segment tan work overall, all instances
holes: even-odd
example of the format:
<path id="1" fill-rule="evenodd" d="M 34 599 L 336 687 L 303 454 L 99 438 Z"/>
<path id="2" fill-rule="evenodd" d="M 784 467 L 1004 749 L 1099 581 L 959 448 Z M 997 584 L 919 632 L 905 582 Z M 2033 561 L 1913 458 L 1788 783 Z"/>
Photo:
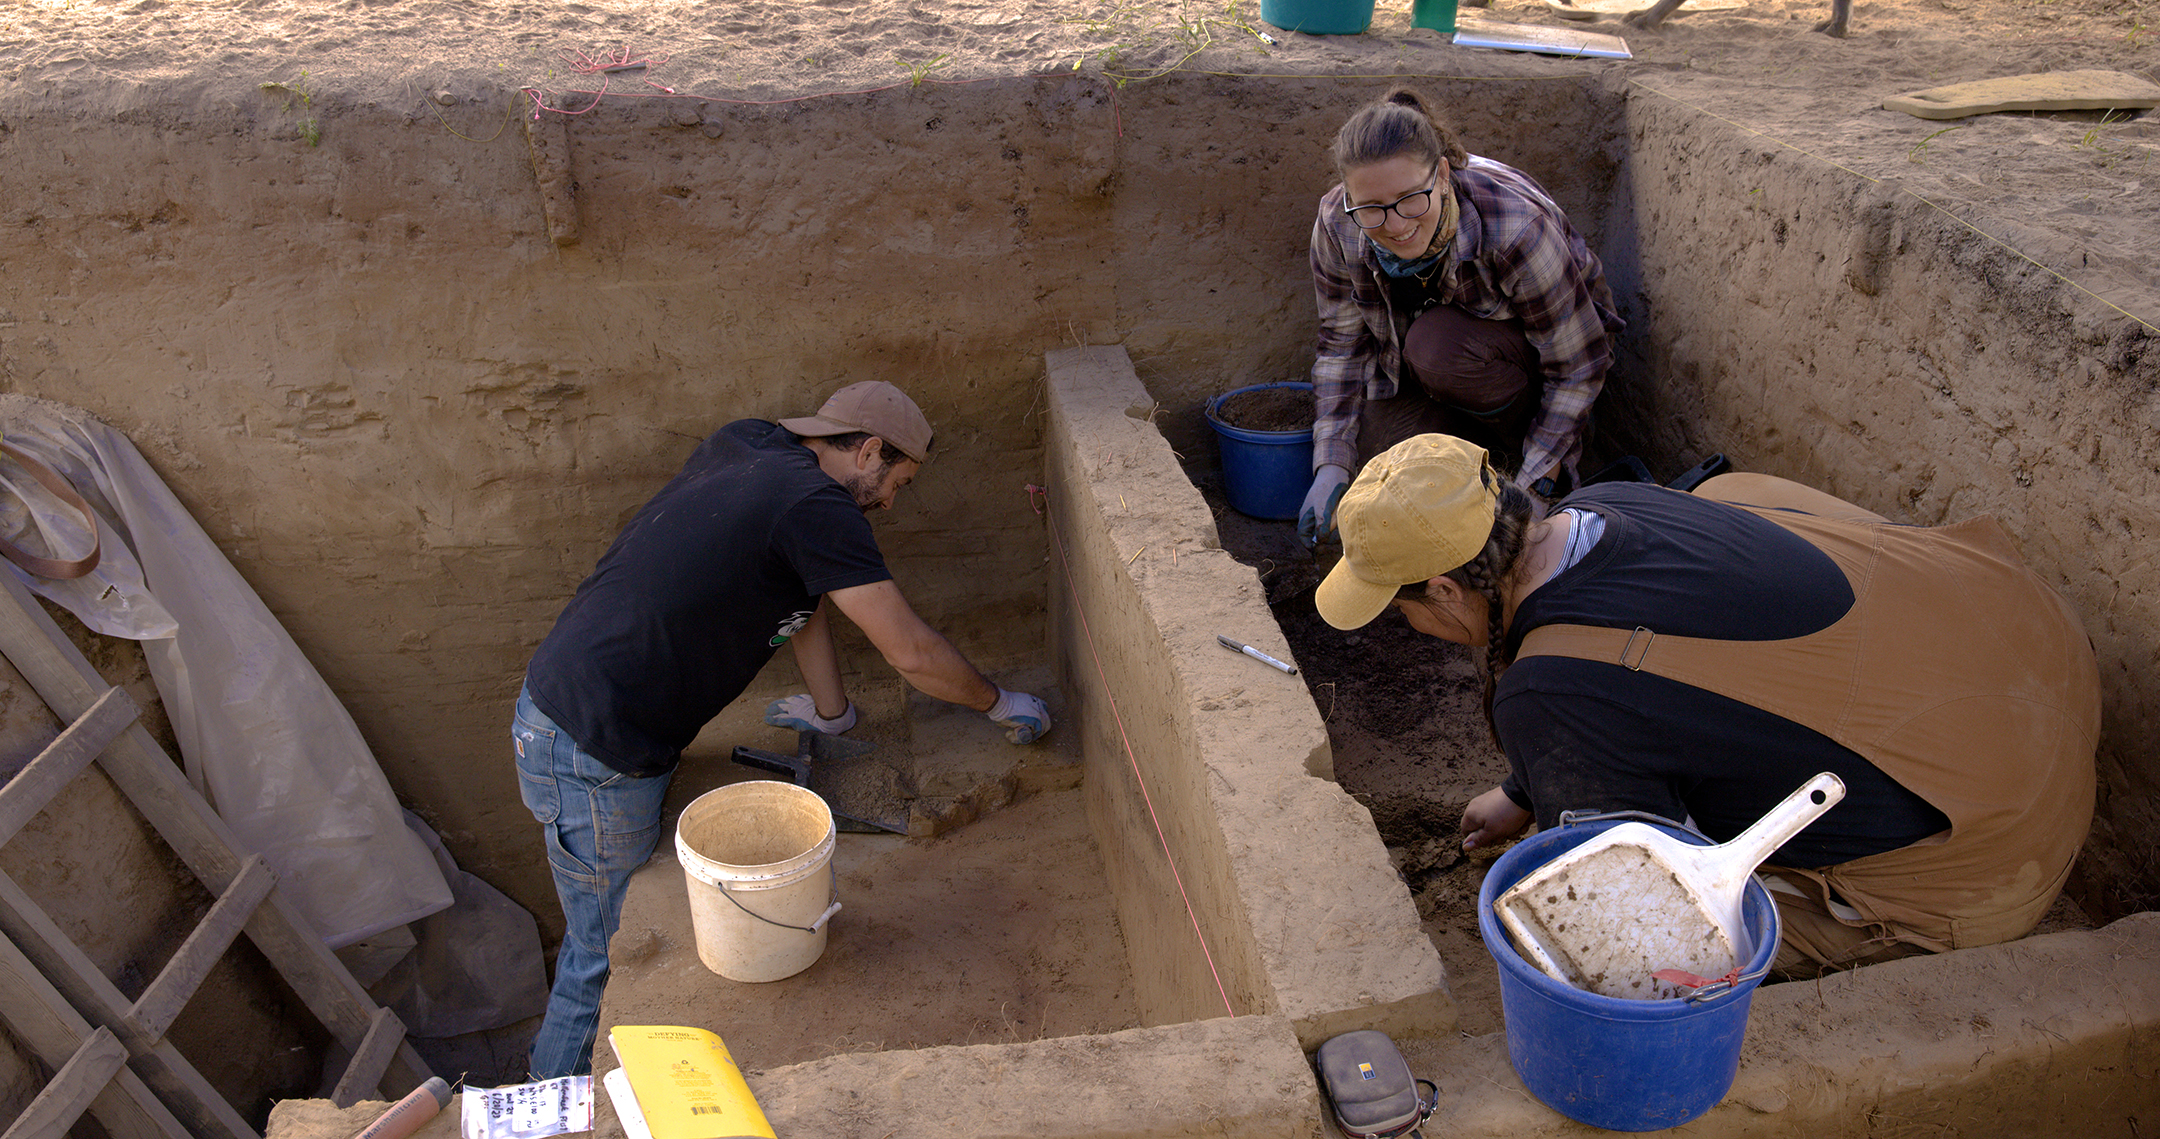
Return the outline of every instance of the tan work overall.
<path id="1" fill-rule="evenodd" d="M 1706 482 L 1696 494 L 1732 503 L 1799 536 L 1832 558 L 1850 581 L 1856 602 L 1839 622 L 1805 637 L 1771 641 L 1729 641 L 1660 635 L 1654 631 L 1559 625 L 1532 630 L 1517 656 L 1555 655 L 1613 662 L 1723 695 L 1814 729 L 1862 756 L 1948 816 L 1951 829 L 1905 847 L 1815 871 L 1776 867 L 1776 877 L 1812 886 L 1811 918 L 1832 913 L 1831 894 L 1860 916 L 1836 918 L 1851 930 L 1842 951 L 1795 946 L 1818 962 L 1842 964 L 1884 955 L 1869 948 L 1903 943 L 1934 951 L 1996 943 L 2028 933 L 2057 895 L 2088 830 L 2094 799 L 2099 707 L 2098 673 L 2089 640 L 2067 602 L 2020 562 L 1999 524 L 1985 516 L 1940 529 L 1899 526 L 1810 488 L 1762 475 L 1726 475 Z"/>

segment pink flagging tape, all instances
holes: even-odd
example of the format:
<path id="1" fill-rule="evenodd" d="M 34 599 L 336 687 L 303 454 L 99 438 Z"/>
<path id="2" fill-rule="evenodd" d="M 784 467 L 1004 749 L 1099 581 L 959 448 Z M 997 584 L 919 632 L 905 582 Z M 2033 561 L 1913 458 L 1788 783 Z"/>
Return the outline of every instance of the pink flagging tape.
<path id="1" fill-rule="evenodd" d="M 1114 696 L 1110 695 L 1107 674 L 1093 640 L 1091 630 L 1071 575 L 1069 563 L 1054 518 L 1045 510 L 1049 492 L 1046 488 L 1031 483 L 1024 485 L 1031 507 L 1037 515 L 1045 518 L 1058 555 L 1073 605 L 1116 723 L 1124 750 L 1195 935 L 1228 1015 L 1233 1017 L 1237 1015 L 1202 930 L 1188 892 L 1171 851 Z"/>
<path id="2" fill-rule="evenodd" d="M 1650 975 L 1655 979 L 1664 981 L 1677 985 L 1700 989 L 1715 984 L 1722 984 L 1729 987 L 1736 985 L 1741 976 L 1741 969 L 1736 966 L 1723 976 L 1718 978 L 1705 978 L 1683 969 L 1675 968 L 1660 969 Z"/>

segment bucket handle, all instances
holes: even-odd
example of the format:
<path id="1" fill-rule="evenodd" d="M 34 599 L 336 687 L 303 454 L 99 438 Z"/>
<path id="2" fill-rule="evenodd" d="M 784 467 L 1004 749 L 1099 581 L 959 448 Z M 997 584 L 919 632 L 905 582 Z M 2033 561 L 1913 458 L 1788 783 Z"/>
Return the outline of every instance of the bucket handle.
<path id="1" fill-rule="evenodd" d="M 1593 812 L 1578 810 L 1568 810 L 1561 813 L 1559 823 L 1561 828 L 1601 821 L 1617 819 L 1639 821 L 1671 827 L 1704 839 L 1706 843 L 1715 843 L 1696 827 L 1649 812 L 1637 810 L 1625 810 L 1605 812 Z"/>
<path id="2" fill-rule="evenodd" d="M 830 903 L 823 913 L 808 926 L 798 926 L 773 920 L 751 910 L 735 897 L 724 882 L 715 882 L 721 893 L 745 914 L 760 921 L 783 928 L 813 934 L 821 932 L 832 917 L 842 909 L 842 905 L 837 899 L 837 882 L 833 887 Z"/>

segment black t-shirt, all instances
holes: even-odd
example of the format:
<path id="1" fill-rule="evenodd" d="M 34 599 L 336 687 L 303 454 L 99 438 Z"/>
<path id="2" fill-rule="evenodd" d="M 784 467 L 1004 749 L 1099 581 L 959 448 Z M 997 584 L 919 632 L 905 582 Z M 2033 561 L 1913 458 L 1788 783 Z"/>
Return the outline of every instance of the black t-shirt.
<path id="1" fill-rule="evenodd" d="M 528 666 L 526 682 L 536 705 L 593 756 L 616 770 L 643 775 L 667 773 L 703 725 L 741 693 L 770 658 L 813 614 L 821 595 L 890 578 L 866 517 L 849 493 L 820 469 L 812 452 L 774 423 L 741 419 L 701 442 L 681 472 L 640 509 L 578 589 Z"/>
<path id="2" fill-rule="evenodd" d="M 1721 695 L 1613 663 L 1538 655 L 1506 669 L 1495 692 L 1495 724 L 1511 766 L 1507 793 L 1550 828 L 1564 810 L 1642 810 L 1677 820 L 1689 815 L 1711 839 L 1728 841 L 1819 771 L 1835 772 L 1847 784 L 1846 798 L 1770 857 L 1781 866 L 1822 867 L 1901 847 L 1949 828 L 1946 816 L 1855 753 L 1812 729 Z M 1530 630 L 1549 623 L 1649 629 L 1662 634 L 1741 641 L 1799 638 L 1842 619 L 1856 600 L 1842 571 L 1827 555 L 1779 526 L 1729 505 L 1644 484 L 1619 483 L 1586 487 L 1559 504 L 1596 511 L 1606 519 L 1605 533 L 1588 555 L 1522 600 L 1508 633 L 1510 652 Z"/>

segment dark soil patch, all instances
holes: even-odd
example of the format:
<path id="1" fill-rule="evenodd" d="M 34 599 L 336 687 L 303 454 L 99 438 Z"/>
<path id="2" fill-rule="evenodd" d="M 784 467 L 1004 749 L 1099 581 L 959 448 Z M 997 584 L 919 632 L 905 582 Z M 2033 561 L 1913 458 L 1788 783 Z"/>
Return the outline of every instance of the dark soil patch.
<path id="1" fill-rule="evenodd" d="M 1424 928 L 1444 960 L 1465 1033 L 1482 1034 L 1502 1028 L 1496 971 L 1478 930 L 1475 906 L 1483 877 L 1498 849 L 1466 854 L 1460 847 L 1460 815 L 1470 799 L 1498 784 L 1507 772 L 1506 760 L 1493 743 L 1482 713 L 1482 683 L 1471 650 L 1417 633 L 1392 609 L 1364 628 L 1346 633 L 1333 629 L 1315 612 L 1309 590 L 1273 606 L 1328 728 L 1338 783 L 1371 811 L 1377 829 L 1413 895 Z"/>
<path id="2" fill-rule="evenodd" d="M 1286 432 L 1308 430 L 1314 423 L 1315 401 L 1309 386 L 1284 386 L 1263 388 L 1235 393 L 1225 397 L 1217 407 L 1217 417 L 1226 424 L 1251 431 Z"/>
<path id="3" fill-rule="evenodd" d="M 1328 732 L 1338 784 L 1366 806 L 1415 900 L 1424 928 L 1444 961 L 1464 1032 L 1475 1035 L 1501 1030 L 1497 972 L 1478 931 L 1475 905 L 1485 871 L 1500 850 L 1461 851 L 1459 822 L 1470 798 L 1498 784 L 1508 767 L 1491 738 L 1481 710 L 1482 684 L 1472 650 L 1418 634 L 1392 609 L 1364 628 L 1347 633 L 1328 626 L 1313 607 L 1312 592 L 1336 554 L 1324 546 L 1319 559 L 1297 542 L 1294 523 L 1254 520 L 1229 509 L 1221 491 L 1219 472 L 1199 472 L 1195 479 L 1214 512 L 1223 547 L 1241 562 L 1255 567 Z"/>

